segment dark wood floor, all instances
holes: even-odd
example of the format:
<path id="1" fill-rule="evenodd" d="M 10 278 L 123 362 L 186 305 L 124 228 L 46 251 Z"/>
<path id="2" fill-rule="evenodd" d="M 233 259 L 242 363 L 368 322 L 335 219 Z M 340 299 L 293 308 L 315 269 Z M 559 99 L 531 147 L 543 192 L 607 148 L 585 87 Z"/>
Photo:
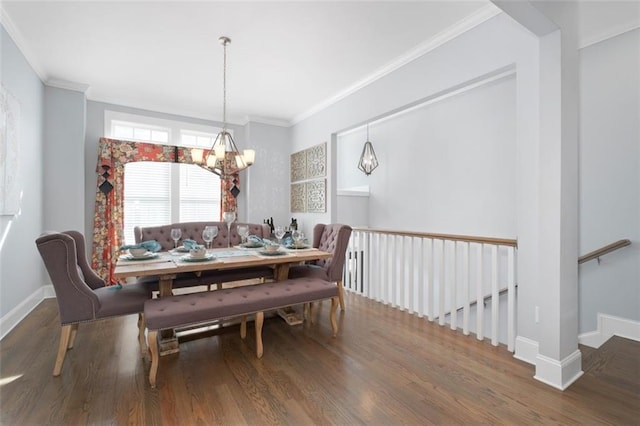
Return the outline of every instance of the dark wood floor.
<path id="1" fill-rule="evenodd" d="M 247 341 L 240 341 L 237 326 L 215 336 L 182 343 L 180 354 L 161 358 L 157 390 L 150 389 L 147 380 L 149 361 L 138 356 L 135 316 L 80 325 L 75 347 L 68 353 L 61 377 L 52 377 L 59 332 L 56 301 L 46 300 L 0 343 L 0 423 L 4 425 L 156 424 L 177 425 L 214 424 L 234 425 L 241 424 L 363 424 L 378 425 L 401 424 L 640 424 L 640 343 L 618 338 L 612 339 L 597 351 L 582 347 L 585 375 L 563 393 L 533 379 L 533 367 L 515 359 L 502 347 L 495 347 L 355 295 L 347 295 L 347 311 L 339 316 L 340 334 L 332 339 L 327 317 L 329 304 L 324 302 L 315 325 L 288 326 L 276 317 L 264 323 L 265 355 L 256 360 L 252 326 Z"/>

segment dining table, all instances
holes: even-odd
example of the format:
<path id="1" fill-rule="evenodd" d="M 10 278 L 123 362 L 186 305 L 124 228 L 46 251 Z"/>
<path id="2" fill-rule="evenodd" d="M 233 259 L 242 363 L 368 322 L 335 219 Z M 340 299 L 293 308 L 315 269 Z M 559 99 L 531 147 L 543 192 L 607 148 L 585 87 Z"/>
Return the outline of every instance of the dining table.
<path id="1" fill-rule="evenodd" d="M 249 249 L 238 247 L 209 249 L 205 257 L 201 259 L 192 258 L 189 253 L 176 250 L 165 252 L 150 253 L 146 256 L 135 258 L 127 253 L 118 257 L 114 272 L 114 277 L 125 285 L 127 278 L 151 276 L 157 276 L 159 280 L 158 297 L 165 297 L 173 295 L 173 281 L 179 273 L 191 272 L 198 275 L 205 271 L 249 268 L 259 266 L 269 266 L 273 268 L 274 272 L 273 276 L 276 281 L 287 279 L 290 265 L 332 257 L 332 253 L 327 252 L 314 248 L 283 248 L 274 253 L 270 253 L 257 249 Z M 162 339 L 160 343 L 160 354 L 165 355 L 179 351 L 178 340 L 174 330 L 168 330 L 162 333 Z M 299 323 L 291 311 L 278 312 L 289 324 Z"/>

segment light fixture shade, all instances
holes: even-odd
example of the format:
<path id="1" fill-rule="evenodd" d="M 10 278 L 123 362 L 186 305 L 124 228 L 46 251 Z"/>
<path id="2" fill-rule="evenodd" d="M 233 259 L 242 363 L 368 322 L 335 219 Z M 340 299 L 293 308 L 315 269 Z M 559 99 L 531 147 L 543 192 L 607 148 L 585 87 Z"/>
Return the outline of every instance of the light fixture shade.
<path id="1" fill-rule="evenodd" d="M 358 166 L 359 169 L 364 172 L 367 176 L 371 174 L 374 169 L 378 167 L 379 164 L 372 144 L 370 141 L 366 141 L 362 152 Z"/>

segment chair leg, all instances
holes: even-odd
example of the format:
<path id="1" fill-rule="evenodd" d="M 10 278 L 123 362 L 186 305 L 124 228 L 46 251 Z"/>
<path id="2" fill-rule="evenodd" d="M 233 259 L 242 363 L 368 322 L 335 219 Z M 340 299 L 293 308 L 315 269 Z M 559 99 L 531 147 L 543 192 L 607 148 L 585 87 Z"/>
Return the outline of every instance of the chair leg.
<path id="1" fill-rule="evenodd" d="M 72 333 L 73 325 L 63 325 L 61 328 L 61 332 L 58 352 L 53 372 L 53 376 L 60 376 L 64 360 L 69 346 L 70 338 Z"/>
<path id="2" fill-rule="evenodd" d="M 157 336 L 158 332 L 157 330 L 149 330 L 147 338 L 148 340 L 149 351 L 151 355 L 151 364 L 149 376 L 149 381 L 152 388 L 156 388 L 156 379 L 158 368 L 159 361 L 158 346 L 158 340 Z"/>
<path id="3" fill-rule="evenodd" d="M 336 296 L 331 299 L 330 320 L 334 338 L 336 336 L 338 331 L 338 327 L 336 319 L 336 314 L 338 303 Z"/>
<path id="4" fill-rule="evenodd" d="M 68 349 L 72 349 L 74 345 L 77 332 L 79 325 L 80 324 L 73 324 L 71 327 L 71 333 L 68 346 Z"/>
<path id="5" fill-rule="evenodd" d="M 255 314 L 255 323 L 256 345 L 256 354 L 259 359 L 263 356 L 262 330 L 263 326 L 264 317 L 264 313 L 260 311 Z"/>
<path id="6" fill-rule="evenodd" d="M 242 316 L 241 319 L 241 324 L 240 331 L 241 339 L 245 339 L 246 337 L 246 328 L 247 316 Z"/>
<path id="7" fill-rule="evenodd" d="M 141 355 L 143 358 L 147 351 L 147 347 L 145 339 L 145 331 L 146 325 L 144 317 L 144 313 L 140 312 L 138 316 L 138 336 Z"/>
<path id="8" fill-rule="evenodd" d="M 338 280 L 337 282 L 338 290 L 338 294 L 340 306 L 342 311 L 346 310 L 345 309 L 344 294 L 343 282 L 342 280 Z"/>

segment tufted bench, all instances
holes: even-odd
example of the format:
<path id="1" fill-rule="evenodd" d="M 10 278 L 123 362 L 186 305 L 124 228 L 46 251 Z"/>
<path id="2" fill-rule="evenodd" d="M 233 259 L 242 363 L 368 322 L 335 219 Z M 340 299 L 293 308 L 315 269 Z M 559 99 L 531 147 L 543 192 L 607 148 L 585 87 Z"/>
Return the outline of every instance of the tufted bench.
<path id="1" fill-rule="evenodd" d="M 202 238 L 202 232 L 207 225 L 218 226 L 218 234 L 211 244 L 211 248 L 224 248 L 228 246 L 229 238 L 232 246 L 240 244 L 241 238 L 237 232 L 237 225 L 248 225 L 250 235 L 255 235 L 261 238 L 270 238 L 271 230 L 268 224 L 233 223 L 229 235 L 226 222 L 181 222 L 167 225 L 140 227 L 134 227 L 134 235 L 136 244 L 143 241 L 156 240 L 162 247 L 163 252 L 174 248 L 174 242 L 171 238 L 171 229 L 180 228 L 182 233 L 181 240 L 188 239 L 194 240 L 200 244 L 205 244 Z M 173 283 L 173 288 L 181 288 L 217 284 L 219 289 L 223 282 L 230 282 L 258 278 L 273 278 L 273 270 L 269 267 L 252 267 L 248 268 L 219 271 L 205 271 L 197 275 L 191 272 L 178 274 Z M 146 284 L 152 291 L 158 291 L 158 277 L 150 276 L 138 278 L 138 282 Z"/>
<path id="2" fill-rule="evenodd" d="M 265 311 L 327 299 L 331 299 L 330 323 L 335 337 L 338 330 L 335 315 L 338 304 L 338 290 L 335 284 L 325 280 L 314 278 L 298 278 L 269 283 L 238 287 L 208 292 L 193 293 L 147 300 L 144 306 L 144 315 L 148 333 L 147 339 L 151 358 L 151 366 L 149 376 L 150 385 L 155 388 L 159 361 L 158 334 L 160 330 L 195 325 L 232 317 L 242 317 L 241 330 L 241 338 L 246 338 L 246 315 L 255 314 L 256 354 L 259 359 L 263 356 L 262 328 Z"/>

